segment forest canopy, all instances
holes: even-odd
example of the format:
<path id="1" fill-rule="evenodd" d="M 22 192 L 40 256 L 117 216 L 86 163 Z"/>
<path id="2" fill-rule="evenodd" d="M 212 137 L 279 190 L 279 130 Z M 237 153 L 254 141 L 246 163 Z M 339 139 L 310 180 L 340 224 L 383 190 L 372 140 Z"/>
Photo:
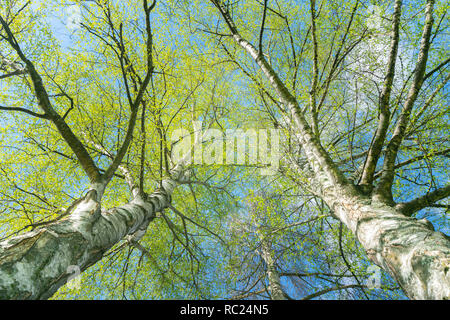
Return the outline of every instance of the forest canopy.
<path id="1" fill-rule="evenodd" d="M 449 176 L 449 37 L 448 2 L 444 0 L 408 1 L 265 0 L 233 1 L 211 0 L 57 1 L 49 0 L 0 0 L 0 299 L 450 299 Z"/>

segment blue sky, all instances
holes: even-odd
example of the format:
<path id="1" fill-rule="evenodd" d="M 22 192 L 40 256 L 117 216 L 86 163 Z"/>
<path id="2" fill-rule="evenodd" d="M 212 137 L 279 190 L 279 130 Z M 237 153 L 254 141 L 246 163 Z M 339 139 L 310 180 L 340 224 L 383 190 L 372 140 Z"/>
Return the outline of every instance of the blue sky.
<path id="1" fill-rule="evenodd" d="M 68 51 L 74 47 L 74 35 L 77 31 L 70 30 L 67 26 L 67 16 L 62 16 L 50 15 L 47 21 L 50 24 L 53 34 L 60 43 L 63 49 Z M 248 192 L 247 187 L 248 185 L 244 184 L 241 188 L 237 188 L 233 191 L 236 197 L 241 197 Z M 448 182 L 448 173 L 443 171 L 436 173 L 436 178 L 443 183 Z M 444 218 L 440 217 L 440 220 L 434 222 L 441 224 L 444 232 L 449 233 L 448 220 Z M 288 281 L 283 279 L 283 282 L 289 290 L 293 290 L 292 285 Z M 314 269 L 314 265 L 305 261 L 305 265 Z M 123 265 L 118 264 L 112 268 L 119 270 Z M 411 196 L 415 196 L 415 192 L 404 192 Z M 104 298 L 106 295 L 101 294 L 96 298 Z M 203 44 L 196 38 L 194 42 L 198 41 L 198 45 Z M 429 215 L 430 219 L 437 216 L 435 215 Z M 424 210 L 419 216 L 426 214 Z M 371 137 L 370 133 L 367 138 L 368 139 L 372 138 Z M 208 214 L 207 209 L 203 213 Z M 1 119 L 0 117 L 0 125 L 2 125 Z M 37 1 L 33 4 L 37 5 Z M 102 283 L 98 283 L 100 287 Z M 82 49 L 81 47 L 76 49 Z M 243 103 L 249 103 L 248 101 Z M 410 191 L 409 189 L 404 191 Z M 407 198 L 403 199 L 407 201 Z"/>

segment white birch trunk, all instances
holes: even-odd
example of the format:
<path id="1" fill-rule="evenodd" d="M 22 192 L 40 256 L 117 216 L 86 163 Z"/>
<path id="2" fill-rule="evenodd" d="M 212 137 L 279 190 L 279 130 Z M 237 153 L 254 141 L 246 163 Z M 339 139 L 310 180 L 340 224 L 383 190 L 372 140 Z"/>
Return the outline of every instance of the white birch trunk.
<path id="1" fill-rule="evenodd" d="M 322 197 L 335 214 L 356 236 L 362 246 L 366 251 L 369 259 L 393 276 L 408 297 L 412 299 L 450 299 L 450 238 L 443 233 L 434 231 L 431 223 L 424 219 L 420 220 L 406 216 L 398 212 L 393 208 L 384 204 L 373 201 L 358 194 L 350 188 L 341 186 L 335 186 L 327 191 L 323 190 Z"/>
<path id="2" fill-rule="evenodd" d="M 43 227 L 12 238 L 0 243 L 0 299 L 46 299 L 50 297 L 63 285 L 67 282 L 74 269 L 78 269 L 82 272 L 101 259 L 110 248 L 128 235 L 142 236 L 150 221 L 154 219 L 155 213 L 165 208 L 169 205 L 172 192 L 184 173 L 181 165 L 172 170 L 172 177 L 162 181 L 162 188 L 156 191 L 145 200 L 138 196 L 132 202 L 107 210 L 102 210 L 97 199 L 97 191 L 92 190 L 75 206 L 67 217 Z"/>
<path id="3" fill-rule="evenodd" d="M 266 264 L 267 269 L 266 272 L 269 283 L 269 289 L 272 300 L 286 300 L 286 297 L 283 291 L 281 286 L 279 273 L 276 269 L 275 261 L 274 261 L 270 243 L 267 239 L 263 239 L 261 243 L 261 255 Z"/>
<path id="4" fill-rule="evenodd" d="M 403 215 L 394 208 L 373 199 L 363 196 L 343 175 L 335 166 L 329 155 L 323 148 L 312 132 L 302 113 L 298 103 L 269 64 L 253 45 L 241 37 L 234 28 L 230 19 L 225 12 L 224 16 L 228 21 L 234 39 L 256 62 L 278 95 L 281 102 L 292 115 L 292 123 L 296 130 L 296 136 L 301 144 L 315 177 L 310 180 L 311 188 L 317 192 L 335 214 L 356 236 L 368 255 L 369 259 L 389 273 L 399 284 L 407 296 L 411 299 L 450 299 L 450 238 L 441 232 L 435 232 L 431 224 L 425 220 L 419 220 Z"/>

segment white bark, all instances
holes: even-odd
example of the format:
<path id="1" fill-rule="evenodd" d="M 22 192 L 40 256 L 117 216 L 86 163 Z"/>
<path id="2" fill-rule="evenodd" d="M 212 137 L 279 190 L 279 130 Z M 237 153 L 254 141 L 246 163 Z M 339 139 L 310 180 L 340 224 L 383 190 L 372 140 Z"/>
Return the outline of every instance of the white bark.
<path id="1" fill-rule="evenodd" d="M 450 238 L 443 233 L 434 231 L 432 225 L 424 219 L 420 220 L 402 215 L 393 208 L 382 203 L 378 203 L 339 186 L 323 193 L 323 198 L 339 219 L 355 234 L 362 246 L 366 251 L 369 259 L 393 276 L 402 288 L 407 296 L 412 299 L 450 299 Z"/>
<path id="2" fill-rule="evenodd" d="M 280 281 L 280 277 L 278 272 L 276 268 L 275 262 L 273 258 L 273 255 L 270 242 L 266 239 L 262 239 L 261 246 L 261 255 L 266 264 L 266 272 L 269 283 L 269 289 L 272 300 L 286 300 L 286 297 L 282 289 Z"/>
<path id="3" fill-rule="evenodd" d="M 329 155 L 316 138 L 302 113 L 298 103 L 263 56 L 251 43 L 241 37 L 228 13 L 219 1 L 211 0 L 220 12 L 228 26 L 236 43 L 253 58 L 278 95 L 281 102 L 292 116 L 292 123 L 296 131 L 296 136 L 302 147 L 314 175 L 310 180 L 310 186 L 327 204 L 334 213 L 356 236 L 372 261 L 381 267 L 396 279 L 408 297 L 412 299 L 450 299 L 450 241 L 449 237 L 440 232 L 435 232 L 429 222 L 408 217 L 403 215 L 392 207 L 364 196 L 352 185 L 336 167 Z"/>
<path id="4" fill-rule="evenodd" d="M 97 190 L 92 190 L 78 203 L 74 207 L 67 217 L 43 227 L 12 238 L 0 243 L 0 299 L 45 299 L 50 297 L 63 285 L 67 282 L 75 265 L 82 272 L 102 258 L 103 254 L 109 250 L 112 246 L 129 235 L 134 235 L 138 238 L 144 234 L 149 222 L 153 220 L 156 212 L 160 211 L 168 206 L 174 189 L 179 181 L 183 179 L 184 171 L 183 165 L 178 165 L 171 171 L 172 177 L 162 181 L 162 188 L 154 192 L 145 200 L 138 196 L 132 202 L 107 210 L 102 210 L 97 199 Z"/>

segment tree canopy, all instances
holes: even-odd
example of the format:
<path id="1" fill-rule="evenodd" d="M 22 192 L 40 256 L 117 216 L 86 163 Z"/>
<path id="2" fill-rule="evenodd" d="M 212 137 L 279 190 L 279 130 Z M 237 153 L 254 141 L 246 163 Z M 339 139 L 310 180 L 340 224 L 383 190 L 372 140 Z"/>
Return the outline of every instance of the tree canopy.
<path id="1" fill-rule="evenodd" d="M 324 0 L 168 1 L 52 1 L 0 0 L 0 298 L 114 299 L 450 299 L 450 245 L 448 217 L 449 117 L 448 83 L 449 79 L 448 2 L 439 0 L 415 1 Z"/>

